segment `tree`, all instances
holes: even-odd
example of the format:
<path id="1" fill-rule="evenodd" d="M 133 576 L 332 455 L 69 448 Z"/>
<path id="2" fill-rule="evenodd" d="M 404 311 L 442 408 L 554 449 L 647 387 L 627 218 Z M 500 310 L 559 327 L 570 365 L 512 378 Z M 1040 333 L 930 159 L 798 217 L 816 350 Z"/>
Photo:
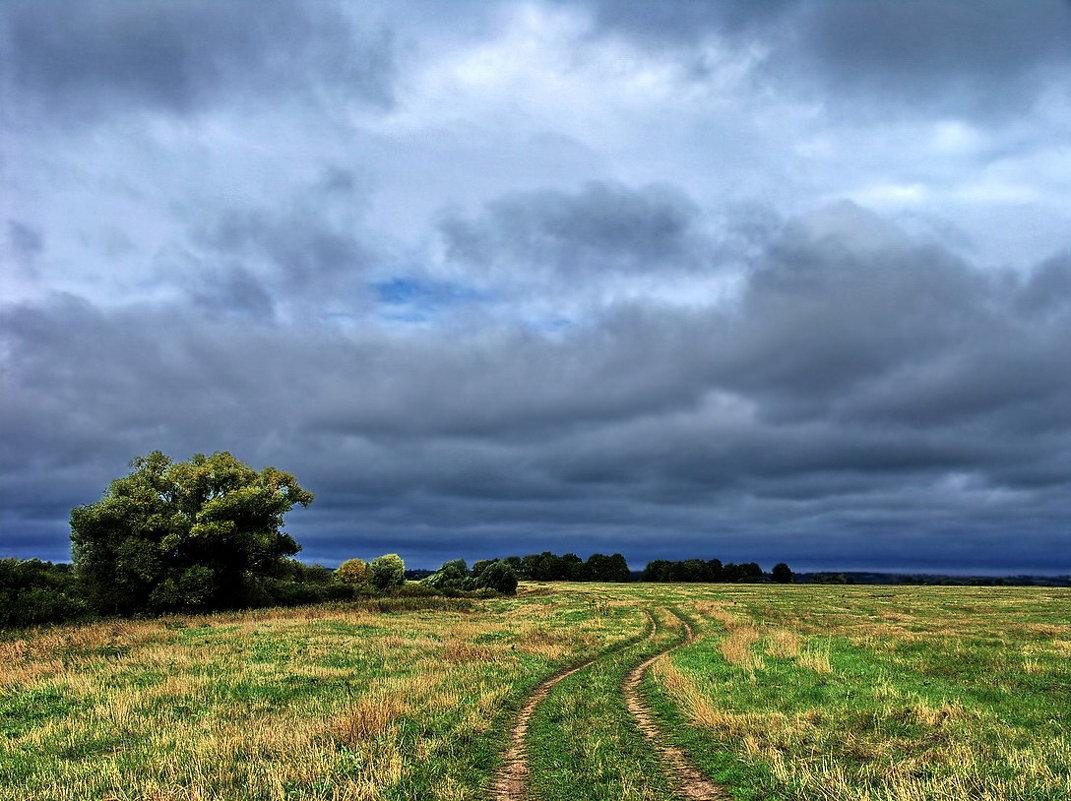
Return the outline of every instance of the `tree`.
<path id="1" fill-rule="evenodd" d="M 515 595 L 518 581 L 516 573 L 510 565 L 502 561 L 494 561 L 482 570 L 477 579 L 477 588 L 489 588 L 507 595 Z"/>
<path id="2" fill-rule="evenodd" d="M 369 584 L 371 577 L 371 572 L 369 566 L 365 561 L 358 558 L 355 558 L 344 561 L 335 571 L 335 578 L 339 581 L 348 584 L 354 585 Z"/>
<path id="3" fill-rule="evenodd" d="M 379 589 L 384 590 L 404 584 L 405 580 L 404 576 L 405 568 L 403 560 L 396 554 L 386 554 L 375 559 L 369 564 L 372 585 Z"/>
<path id="4" fill-rule="evenodd" d="M 455 559 L 443 563 L 437 571 L 423 580 L 425 584 L 440 590 L 449 589 L 459 590 L 464 588 L 469 576 L 467 565 L 464 559 Z"/>
<path id="5" fill-rule="evenodd" d="M 227 452 L 195 455 L 190 461 L 174 463 L 159 450 L 131 462 L 131 475 L 113 481 L 99 502 L 72 510 L 70 523 L 76 571 L 85 584 L 95 609 L 104 613 L 128 614 L 142 611 L 203 610 L 241 607 L 257 596 L 261 580 L 285 569 L 283 560 L 301 550 L 294 539 L 282 531 L 283 517 L 296 503 L 306 507 L 315 496 L 300 487 L 292 475 L 272 467 L 256 472 Z"/>
<path id="6" fill-rule="evenodd" d="M 609 556 L 597 553 L 588 557 L 587 564 L 590 580 L 605 582 L 621 582 L 628 581 L 631 577 L 627 563 L 622 554 L 618 553 Z"/>
<path id="7" fill-rule="evenodd" d="M 771 577 L 774 582 L 781 583 L 791 583 L 793 578 L 793 572 L 786 563 L 782 562 L 774 566 L 771 571 Z"/>
<path id="8" fill-rule="evenodd" d="M 721 561 L 714 557 L 706 562 L 708 581 L 713 582 L 719 582 L 723 581 L 723 566 Z"/>

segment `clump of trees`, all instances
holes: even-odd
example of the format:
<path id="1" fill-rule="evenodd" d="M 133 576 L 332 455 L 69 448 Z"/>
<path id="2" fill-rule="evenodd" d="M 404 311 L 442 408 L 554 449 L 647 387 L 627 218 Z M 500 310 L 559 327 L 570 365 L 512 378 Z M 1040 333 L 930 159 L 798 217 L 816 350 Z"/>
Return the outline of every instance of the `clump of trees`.
<path id="1" fill-rule="evenodd" d="M 631 580 L 631 573 L 624 557 L 619 553 L 608 555 L 597 553 L 592 555 L 585 561 L 573 553 L 558 555 L 548 551 L 537 554 L 530 554 L 523 557 L 510 556 L 500 561 L 511 567 L 520 578 L 536 581 L 578 581 L 623 582 Z"/>
<path id="2" fill-rule="evenodd" d="M 695 559 L 677 561 L 657 560 L 649 562 L 643 574 L 643 580 L 651 582 L 715 582 L 730 583 L 762 581 L 764 576 L 762 569 L 757 563 L 751 562 L 740 564 L 729 563 L 724 564 L 718 559 L 705 560 Z"/>
<path id="3" fill-rule="evenodd" d="M 771 579 L 777 583 L 792 583 L 794 574 L 790 567 L 786 563 L 782 562 L 774 566 L 771 572 Z"/>
<path id="4" fill-rule="evenodd" d="M 33 559 L 25 560 L 9 558 L 0 560 L 0 626 L 17 627 L 81 619 L 91 614 L 91 609 L 82 596 L 82 592 L 71 566 Z"/>
<path id="5" fill-rule="evenodd" d="M 495 559 L 475 561 L 470 571 L 464 559 L 445 561 L 438 570 L 424 579 L 422 583 L 437 590 L 449 593 L 469 591 L 489 590 L 506 595 L 514 595 L 518 584 L 518 577 L 513 567 L 504 560 Z"/>
<path id="6" fill-rule="evenodd" d="M 293 605 L 352 600 L 367 595 L 399 592 L 404 582 L 405 564 L 397 554 L 387 554 L 369 562 L 352 558 L 334 571 L 321 565 L 307 565 L 292 558 L 301 548 L 283 529 L 284 515 L 296 505 L 307 506 L 315 497 L 299 485 L 293 475 L 272 467 L 256 472 L 226 451 L 175 463 L 158 450 L 132 462 L 130 475 L 113 480 L 98 502 L 73 509 L 70 519 L 74 566 L 33 560 L 0 559 L 0 626 L 23 626 L 115 615 L 149 615 L 172 612 L 200 612 L 274 605 Z"/>
<path id="7" fill-rule="evenodd" d="M 385 590 L 402 586 L 405 582 L 405 566 L 403 560 L 396 554 L 387 554 L 374 559 L 369 565 L 370 581 L 371 585 L 380 590 Z"/>

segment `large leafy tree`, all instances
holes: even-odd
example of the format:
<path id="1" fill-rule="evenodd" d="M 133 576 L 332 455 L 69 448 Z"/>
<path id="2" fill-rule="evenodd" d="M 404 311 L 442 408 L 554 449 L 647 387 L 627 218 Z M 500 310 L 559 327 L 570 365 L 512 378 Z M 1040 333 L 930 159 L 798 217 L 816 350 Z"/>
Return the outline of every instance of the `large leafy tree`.
<path id="1" fill-rule="evenodd" d="M 195 456 L 189 461 L 175 463 L 158 450 L 131 463 L 131 475 L 114 480 L 99 502 L 74 509 L 70 517 L 76 569 L 84 580 L 94 604 L 101 612 L 127 614 L 143 611 L 202 610 L 240 607 L 257 595 L 258 582 L 285 569 L 285 559 L 301 550 L 293 538 L 282 531 L 283 517 L 296 503 L 306 507 L 315 497 L 299 486 L 293 475 L 271 467 L 257 472 L 226 452 Z"/>

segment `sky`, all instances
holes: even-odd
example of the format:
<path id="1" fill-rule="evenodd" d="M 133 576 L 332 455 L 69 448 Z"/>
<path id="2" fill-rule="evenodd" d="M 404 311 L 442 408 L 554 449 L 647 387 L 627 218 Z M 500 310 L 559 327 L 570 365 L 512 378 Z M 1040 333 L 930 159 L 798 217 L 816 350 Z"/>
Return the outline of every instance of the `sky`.
<path id="1" fill-rule="evenodd" d="M 95 501 L 134 458 L 158 449 L 177 460 L 225 449 L 252 466 L 287 469 L 317 500 L 286 518 L 309 563 L 399 552 L 410 566 L 541 551 L 623 553 L 635 569 L 658 557 L 789 563 L 794 568 L 1014 574 L 1071 572 L 1071 9 L 1068 0 L 471 1 L 237 2 L 230 0 L 5 0 L 0 6 L 0 556 L 68 560 L 69 510 Z"/>

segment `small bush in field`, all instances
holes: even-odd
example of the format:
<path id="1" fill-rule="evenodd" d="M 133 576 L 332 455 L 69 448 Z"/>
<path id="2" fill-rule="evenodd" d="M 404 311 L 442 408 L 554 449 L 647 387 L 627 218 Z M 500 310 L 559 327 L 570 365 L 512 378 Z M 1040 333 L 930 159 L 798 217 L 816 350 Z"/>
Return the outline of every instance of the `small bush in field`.
<path id="1" fill-rule="evenodd" d="M 405 570 L 404 561 L 396 554 L 386 554 L 375 559 L 369 564 L 371 584 L 379 589 L 384 590 L 404 585 L 404 574 Z"/>
<path id="2" fill-rule="evenodd" d="M 370 583 L 371 579 L 371 570 L 369 564 L 358 558 L 353 558 L 342 563 L 335 571 L 335 578 L 342 583 L 357 585 Z"/>
<path id="3" fill-rule="evenodd" d="M 516 593 L 518 578 L 512 567 L 505 562 L 497 561 L 486 566 L 480 573 L 477 580 L 478 589 L 490 589 L 503 594 L 512 595 Z"/>

